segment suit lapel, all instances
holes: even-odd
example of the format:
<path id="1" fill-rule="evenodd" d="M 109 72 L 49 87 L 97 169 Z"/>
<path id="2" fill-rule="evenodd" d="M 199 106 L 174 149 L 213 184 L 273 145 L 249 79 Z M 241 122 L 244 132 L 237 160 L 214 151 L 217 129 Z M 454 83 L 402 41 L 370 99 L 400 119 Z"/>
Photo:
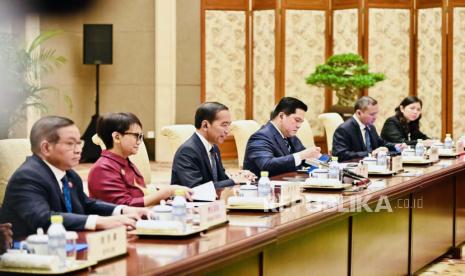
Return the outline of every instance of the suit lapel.
<path id="1" fill-rule="evenodd" d="M 51 183 L 51 188 L 56 195 L 60 198 L 61 206 L 61 210 L 62 212 L 66 212 L 66 206 L 64 197 L 62 192 L 60 189 L 60 183 L 58 183 L 56 178 L 49 166 L 39 157 L 34 155 L 34 157 L 38 160 L 42 167 L 47 171 L 49 179 L 48 183 Z"/>
<path id="2" fill-rule="evenodd" d="M 268 122 L 267 127 L 271 129 L 270 130 L 273 135 L 274 139 L 278 145 L 281 151 L 282 156 L 285 156 L 289 154 L 288 149 L 285 143 L 283 138 L 274 125 L 273 126 L 271 122 Z"/>
<path id="3" fill-rule="evenodd" d="M 359 125 L 356 120 L 352 117 L 351 118 L 353 126 L 354 124 L 354 128 L 356 131 L 356 135 L 358 142 L 358 143 L 362 149 L 366 151 L 366 146 L 364 142 L 363 135 L 362 137 L 362 132 Z M 371 142 L 371 139 L 370 140 Z"/>
<path id="4" fill-rule="evenodd" d="M 193 135 L 193 139 L 194 143 L 196 146 L 199 153 L 202 158 L 204 163 L 207 167 L 210 174 L 210 177 L 213 178 L 212 169 L 209 157 L 205 147 L 200 139 L 195 132 Z"/>

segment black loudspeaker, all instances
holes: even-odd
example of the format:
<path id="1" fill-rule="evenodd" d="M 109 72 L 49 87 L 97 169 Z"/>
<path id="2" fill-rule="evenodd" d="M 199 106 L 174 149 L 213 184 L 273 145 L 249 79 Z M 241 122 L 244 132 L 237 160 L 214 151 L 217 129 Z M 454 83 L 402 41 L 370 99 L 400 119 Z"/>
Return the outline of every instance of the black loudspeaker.
<path id="1" fill-rule="evenodd" d="M 84 36 L 83 43 L 84 41 L 83 52 L 84 64 L 112 64 L 112 24 L 83 24 L 84 30 L 83 29 Z"/>

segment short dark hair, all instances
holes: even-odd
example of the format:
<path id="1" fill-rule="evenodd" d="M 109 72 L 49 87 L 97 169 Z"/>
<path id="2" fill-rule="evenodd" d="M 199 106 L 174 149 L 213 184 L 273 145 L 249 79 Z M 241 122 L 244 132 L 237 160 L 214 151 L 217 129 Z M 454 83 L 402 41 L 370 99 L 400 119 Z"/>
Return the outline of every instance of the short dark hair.
<path id="1" fill-rule="evenodd" d="M 274 110 L 270 115 L 271 119 L 273 119 L 277 117 L 280 112 L 284 112 L 287 116 L 288 115 L 295 113 L 297 109 L 301 109 L 305 111 L 305 113 L 308 109 L 307 105 L 300 100 L 292 97 L 283 97 L 276 106 Z"/>
<path id="2" fill-rule="evenodd" d="M 201 104 L 196 111 L 195 116 L 195 125 L 196 129 L 200 129 L 201 128 L 201 124 L 203 120 L 207 120 L 210 124 L 211 123 L 216 119 L 216 114 L 221 111 L 225 110 L 229 110 L 228 107 L 218 102 L 206 102 L 202 104 Z"/>
<path id="3" fill-rule="evenodd" d="M 369 96 L 363 96 L 357 100 L 354 106 L 354 112 L 358 110 L 364 110 L 370 105 L 376 105 L 378 102 L 373 98 Z"/>
<path id="4" fill-rule="evenodd" d="M 56 116 L 45 116 L 34 123 L 31 129 L 30 134 L 31 151 L 34 153 L 40 153 L 40 144 L 44 139 L 50 143 L 55 143 L 59 141 L 58 129 L 69 126 L 74 125 L 74 122 L 70 119 L 64 117 Z"/>
<path id="5" fill-rule="evenodd" d="M 140 121 L 137 116 L 132 113 L 126 112 L 121 112 L 117 113 L 107 113 L 99 117 L 97 121 L 97 133 L 99 137 L 105 145 L 107 149 L 113 148 L 113 141 L 112 132 L 118 132 L 122 134 L 128 130 L 129 130 L 132 125 L 137 124 L 142 128 L 142 125 Z"/>

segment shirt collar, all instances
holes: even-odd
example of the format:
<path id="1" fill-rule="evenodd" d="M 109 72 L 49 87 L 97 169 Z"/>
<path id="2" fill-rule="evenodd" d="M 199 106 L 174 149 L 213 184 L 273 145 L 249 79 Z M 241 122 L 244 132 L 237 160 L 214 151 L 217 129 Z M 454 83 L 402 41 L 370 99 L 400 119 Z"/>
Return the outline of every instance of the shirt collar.
<path id="1" fill-rule="evenodd" d="M 58 182 L 61 188 L 61 179 L 66 175 L 66 171 L 64 171 L 54 166 L 45 160 L 43 158 L 43 160 L 45 163 L 51 170 Z"/>
<path id="2" fill-rule="evenodd" d="M 128 164 L 128 159 L 124 159 L 124 158 L 108 150 L 103 150 L 101 154 L 102 157 L 105 157 L 111 159 L 115 161 L 121 165 L 124 166 Z"/>
<path id="3" fill-rule="evenodd" d="M 212 150 L 213 145 L 212 145 L 207 141 L 203 135 L 202 135 L 197 131 L 195 132 L 200 139 L 206 150 L 209 155 L 210 153 L 211 148 Z"/>
<path id="4" fill-rule="evenodd" d="M 279 129 L 272 120 L 271 122 L 270 120 L 270 122 L 275 128 L 284 140 L 285 139 L 286 139 L 282 133 Z"/>
<path id="5" fill-rule="evenodd" d="M 353 117 L 359 126 L 361 130 L 363 130 L 367 127 L 369 126 L 364 125 L 354 113 Z"/>

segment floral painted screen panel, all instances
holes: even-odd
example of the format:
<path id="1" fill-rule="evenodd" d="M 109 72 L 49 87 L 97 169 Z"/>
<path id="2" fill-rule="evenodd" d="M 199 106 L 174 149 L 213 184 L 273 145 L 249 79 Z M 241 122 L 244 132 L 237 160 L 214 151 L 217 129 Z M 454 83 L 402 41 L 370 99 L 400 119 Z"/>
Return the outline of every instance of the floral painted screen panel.
<path id="1" fill-rule="evenodd" d="M 380 131 L 386 119 L 394 114 L 394 110 L 403 98 L 409 95 L 410 57 L 410 10 L 402 9 L 377 9 L 373 8 L 369 10 L 368 59 L 370 70 L 374 72 L 381 72 L 385 74 L 386 80 L 378 83 L 373 87 L 369 89 L 369 95 L 378 101 L 380 110 L 375 124 L 380 133 Z"/>
<path id="2" fill-rule="evenodd" d="M 285 35 L 285 95 L 298 98 L 308 105 L 308 110 L 305 118 L 310 122 L 314 135 L 319 136 L 323 136 L 323 129 L 316 117 L 324 111 L 324 107 L 325 97 L 323 88 L 310 87 L 306 84 L 305 79 L 309 74 L 315 70 L 316 66 L 325 62 L 325 55 L 326 41 L 325 37 L 326 27 L 325 23 L 326 17 L 324 11 L 310 10 L 286 10 Z"/>
<path id="3" fill-rule="evenodd" d="M 418 22 L 417 71 L 417 96 L 423 101 L 423 110 L 421 122 L 421 130 L 430 137 L 441 138 L 442 122 L 442 46 L 442 12 L 441 8 L 432 8 L 430 9 L 420 9 L 418 12 Z"/>
<path id="4" fill-rule="evenodd" d="M 269 119 L 270 113 L 274 107 L 275 99 L 275 10 L 264 10 L 262 11 L 254 11 L 253 14 L 253 95 L 253 119 L 262 124 L 266 123 Z"/>
<path id="5" fill-rule="evenodd" d="M 334 11 L 333 22 L 333 54 L 354 53 L 358 53 L 358 13 L 358 9 L 345 9 L 343 10 L 338 10 Z M 337 103 L 338 99 L 334 92 L 333 95 L 333 104 Z"/>
<path id="6" fill-rule="evenodd" d="M 246 51 L 245 47 L 246 39 L 246 13 L 243 11 L 225 11 L 209 10 L 205 12 L 205 96 L 206 101 L 218 101 L 228 106 L 231 112 L 232 120 L 236 120 L 245 119 L 246 72 Z"/>

